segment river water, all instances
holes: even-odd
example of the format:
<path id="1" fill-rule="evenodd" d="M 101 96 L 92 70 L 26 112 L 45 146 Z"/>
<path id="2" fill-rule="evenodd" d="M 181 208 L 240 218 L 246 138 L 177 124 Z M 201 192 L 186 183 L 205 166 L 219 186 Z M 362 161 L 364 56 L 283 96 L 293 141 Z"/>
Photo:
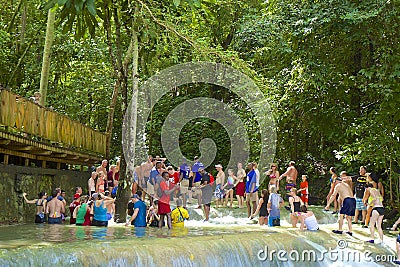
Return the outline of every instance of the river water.
<path id="1" fill-rule="evenodd" d="M 288 222 L 289 216 L 287 211 L 282 211 L 281 219 L 282 227 L 273 227 L 259 226 L 256 221 L 246 218 L 246 209 L 232 209 L 226 208 L 212 209 L 210 223 L 202 223 L 202 211 L 191 207 L 189 211 L 191 219 L 185 223 L 186 227 L 172 230 L 155 228 L 137 229 L 119 224 L 112 224 L 107 228 L 74 226 L 66 224 L 62 225 L 41 225 L 29 224 L 0 227 L 0 266 L 365 266 L 393 266 L 391 262 L 395 257 L 395 234 L 385 235 L 383 244 L 367 244 L 369 230 L 358 226 L 354 227 L 354 237 L 332 234 L 331 230 L 337 227 L 335 216 L 322 212 L 322 207 L 312 207 L 320 225 L 320 232 L 302 231 L 291 227 Z"/>

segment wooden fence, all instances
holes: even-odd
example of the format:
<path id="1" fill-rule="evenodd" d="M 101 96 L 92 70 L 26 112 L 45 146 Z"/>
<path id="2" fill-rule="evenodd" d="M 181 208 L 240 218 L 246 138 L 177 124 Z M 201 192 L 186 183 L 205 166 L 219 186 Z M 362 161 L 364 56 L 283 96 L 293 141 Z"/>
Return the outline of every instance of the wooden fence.
<path id="1" fill-rule="evenodd" d="M 64 148 L 75 149 L 102 154 L 105 155 L 106 149 L 106 135 L 71 119 L 34 103 L 7 90 L 0 89 L 0 126 L 6 126 L 21 132 L 40 137 L 49 141 L 57 143 Z"/>

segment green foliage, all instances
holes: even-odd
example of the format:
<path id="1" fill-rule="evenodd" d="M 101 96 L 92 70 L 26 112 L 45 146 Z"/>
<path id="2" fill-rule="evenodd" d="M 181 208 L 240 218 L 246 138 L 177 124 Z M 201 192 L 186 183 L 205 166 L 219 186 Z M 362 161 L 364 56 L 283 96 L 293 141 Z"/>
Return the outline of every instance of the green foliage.
<path id="1" fill-rule="evenodd" d="M 63 7 L 59 16 L 59 20 L 63 26 L 63 33 L 73 32 L 76 39 L 80 39 L 86 35 L 84 34 L 88 31 L 93 37 L 95 34 L 95 30 L 98 23 L 96 18 L 97 14 L 96 5 L 94 0 L 49 0 L 46 5 L 46 9 L 55 7 L 53 6 L 58 6 Z"/>
<path id="2" fill-rule="evenodd" d="M 282 167 L 291 159 L 297 161 L 300 171 L 315 179 L 325 179 L 330 165 L 355 173 L 360 165 L 368 165 L 369 169 L 377 172 L 397 170 L 399 163 L 399 116 L 397 111 L 400 106 L 400 45 L 398 35 L 400 31 L 400 3 L 396 1 L 314 1 L 286 0 L 280 1 L 186 0 L 162 1 L 147 0 L 139 1 L 115 1 L 53 0 L 46 3 L 59 9 L 58 22 L 53 50 L 49 89 L 49 106 L 92 127 L 104 131 L 113 87 L 118 77 L 110 50 L 124 59 L 131 39 L 131 30 L 135 28 L 139 37 L 139 74 L 141 83 L 161 70 L 176 64 L 195 61 L 211 61 L 230 65 L 251 77 L 263 91 L 273 109 L 277 126 L 277 161 Z M 16 12 L 18 3 L 6 3 L 0 21 L 0 60 L 8 63 L 0 65 L 0 83 L 25 96 L 30 96 L 38 87 L 44 34 L 40 34 L 47 17 L 47 10 L 39 9 L 31 1 L 27 1 L 28 11 L 25 42 L 20 42 L 21 24 L 21 12 Z M 160 128 L 166 115 L 177 105 L 195 96 L 203 96 L 216 98 L 230 105 L 245 123 L 251 142 L 251 160 L 255 160 L 260 148 L 257 126 L 248 107 L 240 101 L 240 96 L 232 95 L 220 88 L 203 85 L 187 85 L 176 89 L 175 94 L 166 95 L 155 107 L 147 126 L 150 153 L 163 155 L 160 143 Z M 226 145 L 228 138 L 224 129 L 214 121 L 200 119 L 187 124 L 180 137 L 182 151 L 190 158 L 199 153 L 197 144 L 202 137 L 212 137 L 219 148 L 216 162 L 225 163 L 230 154 L 230 147 Z M 122 106 L 117 104 L 112 139 L 112 156 L 121 155 Z M 108 20 L 111 36 L 107 39 L 105 25 Z M 130 76 L 127 72 L 127 88 L 132 88 Z M 208 129 L 200 136 L 193 136 L 202 129 Z M 117 33 L 116 21 L 122 25 Z M 124 97 L 120 95 L 118 99 L 120 104 Z M 128 100 L 132 93 L 128 90 Z M 9 76 L 15 70 L 14 77 Z"/>

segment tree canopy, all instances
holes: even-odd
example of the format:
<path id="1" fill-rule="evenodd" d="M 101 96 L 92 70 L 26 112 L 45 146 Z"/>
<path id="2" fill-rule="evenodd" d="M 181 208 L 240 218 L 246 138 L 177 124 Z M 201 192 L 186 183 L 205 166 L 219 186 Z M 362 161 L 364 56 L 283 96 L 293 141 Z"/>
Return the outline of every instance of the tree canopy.
<path id="1" fill-rule="evenodd" d="M 355 174 L 359 166 L 367 165 L 368 169 L 389 178 L 383 182 L 392 188 L 399 188 L 400 119 L 398 111 L 400 104 L 400 45 L 399 41 L 400 1 L 317 1 L 283 0 L 279 1 L 189 0 L 160 1 L 146 0 L 133 1 L 123 0 L 52 0 L 45 3 L 38 1 L 15 0 L 4 2 L 0 15 L 0 84 L 23 96 L 29 97 L 39 89 L 41 68 L 48 8 L 56 11 L 55 31 L 48 82 L 47 105 L 59 112 L 101 131 L 109 129 L 108 115 L 113 118 L 110 147 L 110 157 L 122 155 L 121 134 L 123 112 L 132 94 L 131 57 L 133 32 L 138 36 L 138 74 L 139 85 L 161 70 L 179 63 L 202 61 L 218 62 L 232 66 L 252 78 L 263 92 L 272 107 L 277 127 L 277 144 L 276 161 L 284 166 L 289 160 L 296 160 L 301 173 L 322 178 L 331 165 Z M 259 139 L 257 124 L 248 108 L 239 97 L 216 85 L 190 84 L 178 88 L 172 93 L 164 96 L 152 111 L 146 128 L 149 153 L 163 155 L 160 129 L 166 115 L 177 105 L 189 99 L 202 96 L 215 98 L 229 104 L 244 121 L 251 143 L 251 160 L 258 161 Z M 225 163 L 230 154 L 228 137 L 223 127 L 211 119 L 199 119 L 187 125 L 180 135 L 182 152 L 189 158 L 199 154 L 198 142 L 204 138 L 213 138 L 219 149 L 214 163 Z M 199 126 L 208 129 L 198 136 Z M 395 201 L 400 195 L 396 194 L 390 197 Z M 115 94 L 115 107 L 111 103 Z"/>

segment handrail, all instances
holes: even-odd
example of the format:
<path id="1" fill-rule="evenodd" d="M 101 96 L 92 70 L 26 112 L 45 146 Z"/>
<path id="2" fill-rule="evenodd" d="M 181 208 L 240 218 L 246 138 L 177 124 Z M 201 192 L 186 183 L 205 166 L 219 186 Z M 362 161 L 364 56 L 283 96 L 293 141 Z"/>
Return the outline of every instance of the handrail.
<path id="1" fill-rule="evenodd" d="M 50 141 L 55 142 L 66 148 L 77 148 L 81 150 L 103 154 L 103 156 L 106 152 L 106 134 L 102 133 L 69 118 L 68 117 L 36 104 L 31 101 L 4 89 L 0 89 L 0 126 L 8 126 L 21 132 L 40 137 Z"/>

